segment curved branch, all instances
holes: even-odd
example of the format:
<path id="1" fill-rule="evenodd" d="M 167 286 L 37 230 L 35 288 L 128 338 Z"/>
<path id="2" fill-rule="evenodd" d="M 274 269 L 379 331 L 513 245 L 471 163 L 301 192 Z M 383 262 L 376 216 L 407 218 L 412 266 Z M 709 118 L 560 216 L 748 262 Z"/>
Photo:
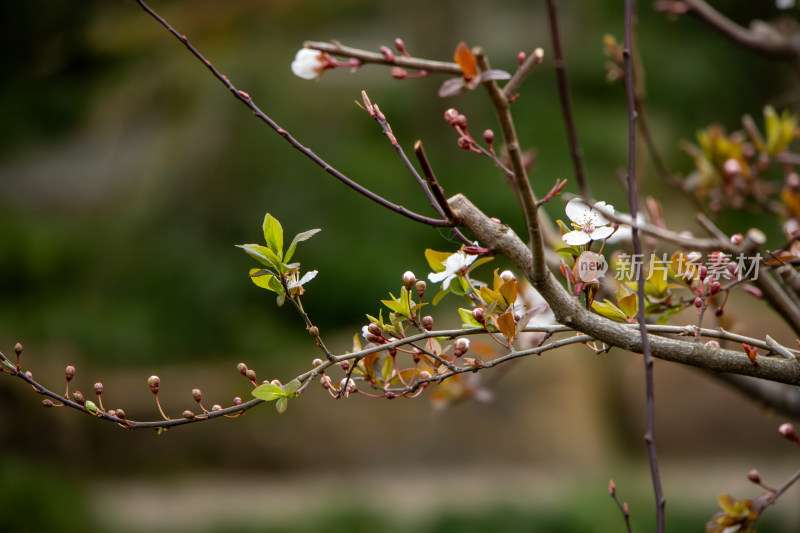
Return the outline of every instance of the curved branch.
<path id="1" fill-rule="evenodd" d="M 686 341 L 649 335 L 652 355 L 663 360 L 698 367 L 713 372 L 725 372 L 754 377 L 787 384 L 800 385 L 800 361 L 781 358 L 757 356 L 755 364 L 742 352 L 719 348 L 694 341 Z M 642 353 L 642 336 L 640 332 L 587 311 L 562 287 L 548 271 L 543 280 L 529 280 L 548 303 L 558 322 L 607 344 L 638 353 Z M 448 200 L 460 223 L 478 237 L 482 243 L 496 251 L 505 255 L 522 271 L 529 271 L 531 260 L 530 251 L 510 228 L 492 221 L 464 196 L 459 194 Z"/>

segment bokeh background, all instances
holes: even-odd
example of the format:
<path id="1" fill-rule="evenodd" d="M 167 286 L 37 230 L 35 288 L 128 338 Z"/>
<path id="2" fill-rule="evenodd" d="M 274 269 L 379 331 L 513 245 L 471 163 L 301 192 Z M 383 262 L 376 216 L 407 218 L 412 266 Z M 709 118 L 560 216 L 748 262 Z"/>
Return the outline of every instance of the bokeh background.
<path id="1" fill-rule="evenodd" d="M 0 349 L 8 355 L 22 341 L 24 365 L 42 382 L 60 390 L 66 363 L 77 366 L 76 387 L 88 393 L 96 380 L 105 383 L 104 402 L 138 419 L 158 416 L 146 382 L 151 373 L 161 376 L 164 407 L 175 416 L 193 405 L 189 391 L 198 386 L 209 404 L 248 396 L 249 385 L 235 370 L 243 360 L 263 378 L 291 379 L 318 356 L 297 315 L 246 279 L 253 261 L 233 245 L 260 241 L 264 212 L 276 215 L 289 235 L 315 227 L 324 231 L 299 247 L 297 259 L 319 272 L 303 302 L 334 350 L 342 352 L 406 270 L 427 274 L 423 249 L 455 250 L 447 233 L 415 224 L 380 209 L 333 180 L 258 121 L 180 45 L 131 1 L 31 1 L 0 5 L 0 42 L 5 53 L 0 80 Z M 643 435 L 643 384 L 640 357 L 616 351 L 600 356 L 581 348 L 523 361 L 492 377 L 493 403 L 463 402 L 435 414 L 424 396 L 416 401 L 332 400 L 316 386 L 281 417 L 267 406 L 238 419 L 198 424 L 161 434 L 124 431 L 69 411 L 42 409 L 38 396 L 8 376 L 0 380 L 0 530 L 229 531 L 492 531 L 620 531 L 622 520 L 605 489 L 613 477 L 640 531 L 649 529 L 653 514 Z M 152 5 L 285 129 L 350 176 L 399 203 L 424 213 L 429 208 L 376 126 L 353 102 L 364 88 L 386 113 L 400 142 L 409 149 L 420 138 L 447 193 L 465 192 L 485 211 L 518 228 L 521 219 L 510 191 L 489 161 L 459 149 L 442 112 L 453 105 L 467 115 L 472 133 L 495 127 L 493 114 L 480 90 L 444 100 L 435 96 L 442 76 L 396 82 L 383 67 L 367 66 L 355 74 L 337 68 L 315 83 L 293 77 L 288 66 L 305 39 L 330 40 L 375 50 L 401 36 L 413 55 L 448 60 L 458 41 L 485 46 L 495 68 L 514 70 L 517 52 L 543 46 L 546 62 L 528 78 L 514 107 L 522 143 L 538 151 L 532 177 L 538 195 L 572 173 L 560 114 L 544 2 L 306 0 L 156 1 Z M 658 437 L 671 531 L 696 531 L 717 510 L 716 495 L 727 491 L 742 499 L 760 494 L 745 476 L 754 466 L 775 486 L 800 466 L 800 455 L 775 433 L 784 420 L 698 372 L 658 363 Z M 796 109 L 797 76 L 790 66 L 738 49 L 691 17 L 672 19 L 640 1 L 640 43 L 646 67 L 650 126 L 671 171 L 686 174 L 692 163 L 678 143 L 713 121 L 735 130 L 744 112 L 759 118 L 764 104 Z M 622 7 L 612 2 L 563 2 L 561 23 L 575 112 L 591 187 L 604 201 L 625 205 L 618 178 L 626 160 L 626 119 L 622 87 L 606 82 L 603 34 L 622 36 Z M 648 165 L 642 187 L 664 203 L 667 219 L 680 229 L 694 229 L 691 203 L 662 184 Z M 736 328 L 758 335 L 780 322 L 758 302 L 739 298 Z M 797 487 L 765 517 L 761 531 L 798 531 Z M 724 11 L 739 22 L 779 16 L 770 2 L 725 2 Z M 781 222 L 729 213 L 720 222 L 731 232 L 755 223 L 779 237 Z M 436 310 L 439 324 L 453 323 L 453 302 Z M 563 218 L 563 203 L 555 200 L 546 210 Z M 684 313 L 675 323 L 692 323 L 695 317 Z"/>

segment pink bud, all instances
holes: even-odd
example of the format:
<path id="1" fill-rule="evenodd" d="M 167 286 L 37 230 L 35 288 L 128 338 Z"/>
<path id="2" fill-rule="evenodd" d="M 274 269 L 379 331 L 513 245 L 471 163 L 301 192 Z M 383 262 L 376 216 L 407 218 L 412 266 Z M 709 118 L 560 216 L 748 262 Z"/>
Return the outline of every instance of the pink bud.
<path id="1" fill-rule="evenodd" d="M 103 390 L 103 384 L 99 382 L 96 382 L 94 386 L 94 391 L 97 396 L 99 396 L 102 394 Z"/>
<path id="2" fill-rule="evenodd" d="M 21 343 L 17 342 L 14 349 L 16 355 L 19 356 L 20 356 L 23 350 Z"/>
<path id="3" fill-rule="evenodd" d="M 74 377 L 76 371 L 75 367 L 70 365 L 66 367 L 65 372 L 65 377 L 67 382 L 70 382 Z"/>
<path id="4" fill-rule="evenodd" d="M 395 60 L 394 53 L 387 47 L 382 45 L 381 47 L 380 45 L 380 51 L 384 56 L 387 61 L 394 64 Z"/>
<path id="5" fill-rule="evenodd" d="M 420 299 L 425 295 L 426 289 L 426 282 L 423 280 L 418 280 L 415 285 L 416 291 Z"/>
<path id="6" fill-rule="evenodd" d="M 196 388 L 192 390 L 192 396 L 195 402 L 200 403 L 202 400 L 202 393 L 200 389 Z"/>
<path id="7" fill-rule="evenodd" d="M 390 70 L 390 74 L 392 78 L 397 79 L 403 79 L 407 78 L 408 74 L 409 73 L 405 70 L 399 67 L 392 67 Z"/>
<path id="8" fill-rule="evenodd" d="M 709 285 L 709 290 L 711 295 L 716 295 L 714 294 L 718 293 L 721 288 L 721 284 L 717 281 L 712 281 Z"/>
<path id="9" fill-rule="evenodd" d="M 517 59 L 518 65 L 522 65 L 524 62 L 527 56 L 525 52 L 524 51 L 520 51 L 517 56 Z"/>
<path id="10" fill-rule="evenodd" d="M 737 245 L 741 245 L 744 239 L 743 235 L 741 233 L 737 233 L 737 234 L 732 235 L 730 239 L 732 244 Z"/>
<path id="11" fill-rule="evenodd" d="M 458 116 L 459 115 L 457 110 L 453 108 L 448 108 L 444 113 L 444 117 L 447 122 L 452 126 L 456 124 Z"/>
<path id="12" fill-rule="evenodd" d="M 404 285 L 407 290 L 411 290 L 412 287 L 416 281 L 416 278 L 413 272 L 407 270 L 402 277 Z"/>
<path id="13" fill-rule="evenodd" d="M 158 394 L 160 386 L 160 379 L 158 376 L 152 375 L 148 380 L 148 385 L 150 389 L 153 394 Z"/>
<path id="14" fill-rule="evenodd" d="M 700 309 L 703 305 L 703 300 L 699 296 L 695 298 L 694 304 L 696 308 Z"/>
<path id="15" fill-rule="evenodd" d="M 494 137 L 494 132 L 490 129 L 486 129 L 483 133 L 483 137 L 486 142 L 491 145 L 493 143 Z"/>
<path id="16" fill-rule="evenodd" d="M 484 324 L 485 319 L 484 314 L 484 310 L 481 308 L 477 308 L 473 310 L 472 314 L 475 320 L 480 324 Z"/>
<path id="17" fill-rule="evenodd" d="M 242 362 L 237 365 L 237 369 L 243 376 L 246 375 L 247 369 L 248 371 L 246 364 Z"/>
<path id="18" fill-rule="evenodd" d="M 778 430 L 781 435 L 788 440 L 796 443 L 799 439 L 795 429 L 792 424 L 787 422 L 781 425 Z"/>
<path id="19" fill-rule="evenodd" d="M 743 285 L 742 288 L 745 292 L 758 299 L 763 299 L 763 292 L 758 288 L 754 286 L 750 285 Z"/>
<path id="20" fill-rule="evenodd" d="M 424 329 L 428 331 L 432 331 L 434 324 L 434 320 L 432 316 L 428 315 L 427 315 L 422 318 L 422 324 Z"/>
<path id="21" fill-rule="evenodd" d="M 751 469 L 748 473 L 748 479 L 753 483 L 761 485 L 761 479 L 758 470 L 754 469 Z"/>

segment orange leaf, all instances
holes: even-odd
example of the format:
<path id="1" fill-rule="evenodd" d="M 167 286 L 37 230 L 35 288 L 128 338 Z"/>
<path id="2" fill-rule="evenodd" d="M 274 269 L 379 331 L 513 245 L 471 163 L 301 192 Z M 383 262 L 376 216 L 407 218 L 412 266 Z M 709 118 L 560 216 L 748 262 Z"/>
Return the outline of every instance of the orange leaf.
<path id="1" fill-rule="evenodd" d="M 501 332 L 509 341 L 513 342 L 515 335 L 515 323 L 513 313 L 509 310 L 508 312 L 504 313 L 498 317 L 496 321 L 498 328 Z"/>
<path id="2" fill-rule="evenodd" d="M 455 51 L 454 58 L 455 61 L 461 68 L 465 78 L 469 79 L 478 77 L 478 71 L 476 58 L 468 48 L 464 42 L 460 42 Z"/>
<path id="3" fill-rule="evenodd" d="M 745 343 L 742 344 L 750 360 L 754 365 L 758 365 L 756 357 L 759 354 L 756 348 Z"/>

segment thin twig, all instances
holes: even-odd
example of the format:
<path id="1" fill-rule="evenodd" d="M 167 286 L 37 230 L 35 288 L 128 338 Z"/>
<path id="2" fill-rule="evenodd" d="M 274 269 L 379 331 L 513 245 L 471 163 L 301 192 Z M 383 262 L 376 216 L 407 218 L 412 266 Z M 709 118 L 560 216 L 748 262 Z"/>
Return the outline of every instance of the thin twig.
<path id="1" fill-rule="evenodd" d="M 163 18 L 159 15 L 142 0 L 135 0 L 145 12 L 156 20 L 174 36 L 198 59 L 204 64 L 218 80 L 224 84 L 234 97 L 246 105 L 253 113 L 259 119 L 284 138 L 291 146 L 299 151 L 312 161 L 341 182 L 369 199 L 390 210 L 415 221 L 434 227 L 449 227 L 453 225 L 450 221 L 435 219 L 418 214 L 402 206 L 393 203 L 354 181 L 333 167 L 307 147 L 302 144 L 261 110 L 254 102 L 249 94 L 236 88 L 225 75 L 221 74 L 189 41 L 186 36 L 179 33 Z"/>
<path id="2" fill-rule="evenodd" d="M 508 99 L 513 99 L 515 96 L 525 78 L 532 72 L 535 67 L 542 63 L 543 59 L 543 49 L 538 48 L 528 55 L 503 88 L 504 93 Z"/>
<path id="3" fill-rule="evenodd" d="M 395 55 L 391 60 L 384 54 L 345 46 L 336 41 L 328 42 L 306 41 L 303 47 L 335 55 L 357 59 L 363 63 L 370 63 L 390 65 L 407 68 L 460 75 L 464 74 L 461 68 L 457 63 L 430 60 L 399 55 Z"/>

